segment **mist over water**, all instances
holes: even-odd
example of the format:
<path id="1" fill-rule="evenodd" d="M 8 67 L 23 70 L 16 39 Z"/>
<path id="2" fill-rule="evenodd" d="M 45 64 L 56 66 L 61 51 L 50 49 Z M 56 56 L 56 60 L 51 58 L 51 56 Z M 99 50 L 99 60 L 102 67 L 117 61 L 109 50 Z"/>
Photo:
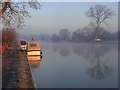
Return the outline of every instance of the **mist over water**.
<path id="1" fill-rule="evenodd" d="M 117 88 L 118 86 L 118 45 L 116 44 L 109 44 L 91 43 L 41 43 L 41 47 L 43 54 L 42 60 L 35 63 L 31 63 L 32 72 L 37 88 Z"/>

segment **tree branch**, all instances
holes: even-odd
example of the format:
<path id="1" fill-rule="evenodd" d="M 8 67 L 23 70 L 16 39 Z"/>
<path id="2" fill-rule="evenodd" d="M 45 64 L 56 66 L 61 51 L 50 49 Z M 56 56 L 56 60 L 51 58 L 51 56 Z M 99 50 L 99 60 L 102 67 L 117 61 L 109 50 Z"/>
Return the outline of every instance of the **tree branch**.
<path id="1" fill-rule="evenodd" d="M 7 9 L 10 5 L 10 1 L 12 0 L 7 0 L 7 1 L 4 6 L 4 8 L 3 6 L 1 10 L 0 11 L 0 18 L 3 14 Z M 1 2 L 1 1 L 0 0 L 0 2 Z"/>

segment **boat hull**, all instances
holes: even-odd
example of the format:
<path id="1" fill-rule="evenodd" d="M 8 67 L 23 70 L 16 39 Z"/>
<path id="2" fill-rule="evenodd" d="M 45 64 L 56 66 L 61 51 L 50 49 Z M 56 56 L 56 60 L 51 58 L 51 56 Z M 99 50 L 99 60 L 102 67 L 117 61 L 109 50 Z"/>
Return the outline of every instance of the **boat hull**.
<path id="1" fill-rule="evenodd" d="M 27 51 L 27 55 L 30 56 L 41 56 L 41 51 Z"/>

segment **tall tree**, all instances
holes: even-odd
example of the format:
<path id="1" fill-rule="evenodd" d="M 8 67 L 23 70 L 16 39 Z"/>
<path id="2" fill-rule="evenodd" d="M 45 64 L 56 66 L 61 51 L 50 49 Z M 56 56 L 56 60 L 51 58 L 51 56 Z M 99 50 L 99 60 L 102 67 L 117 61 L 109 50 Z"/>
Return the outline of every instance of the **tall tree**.
<path id="1" fill-rule="evenodd" d="M 91 6 L 89 10 L 86 12 L 86 16 L 90 18 L 92 19 L 90 20 L 94 21 L 91 23 L 95 25 L 95 30 L 96 34 L 95 38 L 97 39 L 99 36 L 99 29 L 101 25 L 105 23 L 106 20 L 111 19 L 113 18 L 111 17 L 115 15 L 113 11 L 109 8 L 107 8 L 107 6 L 99 4 L 98 4 L 93 7 Z"/>
<path id="2" fill-rule="evenodd" d="M 52 41 L 55 42 L 59 42 L 60 41 L 60 37 L 56 34 L 53 34 L 51 37 Z"/>
<path id="3" fill-rule="evenodd" d="M 68 29 L 61 29 L 59 32 L 59 37 L 60 37 L 62 41 L 70 41 L 70 37 L 71 33 Z"/>
<path id="4" fill-rule="evenodd" d="M 13 2 L 10 0 L 3 1 L 5 0 L 0 0 L 0 8 L 1 6 L 0 13 L 0 21 L 3 25 L 8 26 L 17 27 L 18 28 L 24 25 L 24 19 L 28 17 L 31 17 L 27 9 L 30 8 L 36 9 L 40 9 L 41 5 L 40 2 L 39 2 L 36 0 L 28 0 L 28 2 L 24 2 L 21 0 L 22 1 Z"/>

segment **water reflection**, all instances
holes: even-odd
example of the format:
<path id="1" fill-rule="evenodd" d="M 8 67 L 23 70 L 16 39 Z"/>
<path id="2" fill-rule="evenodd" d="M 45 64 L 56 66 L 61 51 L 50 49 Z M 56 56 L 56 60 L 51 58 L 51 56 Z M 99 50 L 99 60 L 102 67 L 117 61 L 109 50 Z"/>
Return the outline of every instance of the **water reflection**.
<path id="1" fill-rule="evenodd" d="M 60 46 L 58 45 L 53 45 L 52 48 L 55 53 L 59 50 Z"/>
<path id="2" fill-rule="evenodd" d="M 40 56 L 27 56 L 30 67 L 34 70 L 33 71 L 38 68 L 40 68 L 40 64 L 42 57 Z"/>
<path id="3" fill-rule="evenodd" d="M 74 87 L 81 88 L 86 88 L 84 87 L 91 88 L 115 88 L 117 87 L 118 79 L 118 71 L 117 73 L 118 65 L 117 67 L 118 59 L 117 44 L 104 44 L 86 43 L 51 43 L 43 44 L 42 52 L 43 51 L 44 52 L 42 60 L 42 62 L 35 62 L 38 63 L 38 68 L 34 62 L 31 62 L 31 67 L 34 67 L 31 69 L 35 68 L 32 71 L 36 84 L 37 87 L 40 88 L 76 88 Z"/>
<path id="4" fill-rule="evenodd" d="M 79 43 L 81 44 L 56 44 L 58 45 L 54 44 L 52 47 L 52 49 L 56 54 L 56 52 L 60 52 L 58 53 L 62 56 L 69 56 L 71 52 L 76 55 L 81 56 L 82 56 L 87 59 L 89 58 L 90 60 L 91 56 L 91 55 L 95 56 L 94 51 L 96 51 L 96 46 L 101 48 L 100 49 L 101 51 L 100 52 L 102 53 L 100 55 L 104 54 L 103 55 L 108 52 L 111 48 L 111 47 L 106 46 L 108 45 L 94 44 L 83 44 Z M 72 50 L 71 48 L 72 46 Z"/>
<path id="5" fill-rule="evenodd" d="M 60 45 L 53 45 L 53 47 L 52 48 L 55 53 L 58 52 L 60 52 L 58 53 L 62 56 L 69 56 L 70 52 L 71 54 L 70 47 L 68 44 L 63 44 L 65 45 L 58 44 Z"/>
<path id="6" fill-rule="evenodd" d="M 73 53 L 77 55 L 82 56 L 85 58 L 89 58 L 87 57 L 92 53 L 89 51 L 93 51 L 92 50 L 91 46 L 94 46 L 90 44 L 81 44 L 79 45 L 74 45 L 76 46 L 73 45 L 72 47 Z"/>
<path id="7" fill-rule="evenodd" d="M 104 58 L 104 57 L 107 51 L 108 53 L 109 49 L 108 47 L 105 47 L 100 44 L 96 44 L 91 47 L 89 48 L 92 48 L 88 50 L 90 50 L 88 54 L 86 55 L 88 55 L 87 58 L 91 63 L 91 67 L 87 70 L 87 73 L 92 77 L 90 78 L 95 78 L 100 80 L 103 79 L 104 79 L 111 75 L 111 74 L 114 70 L 112 66 L 110 65 L 108 65 L 109 59 L 110 58 Z"/>
<path id="8" fill-rule="evenodd" d="M 90 45 L 88 50 L 89 50 L 86 56 L 87 57 L 83 57 L 86 58 L 91 61 L 93 62 L 97 60 L 95 59 L 98 59 L 98 57 L 102 57 L 101 58 L 105 56 L 106 56 L 106 55 L 110 50 L 111 48 L 109 46 L 100 44 L 93 44 L 95 45 Z"/>
<path id="9" fill-rule="evenodd" d="M 110 58 L 105 58 L 105 57 L 107 53 L 111 48 L 107 46 L 109 45 L 103 45 L 99 43 L 95 43 L 97 44 L 82 45 L 80 45 L 73 47 L 72 46 L 74 54 L 79 55 L 80 55 L 86 60 L 90 61 L 91 65 L 91 67 L 87 70 L 87 74 L 91 76 L 91 78 L 95 78 L 100 80 L 103 79 L 104 79 L 111 75 L 111 74 L 114 70 L 112 66 L 110 65 L 108 65 L 109 59 Z"/>
<path id="10" fill-rule="evenodd" d="M 88 60 L 90 63 L 91 67 L 87 69 L 89 70 L 85 71 L 88 72 L 86 73 L 92 77 L 90 78 L 95 78 L 100 80 L 103 79 L 104 79 L 111 75 L 112 72 L 116 70 L 109 64 L 109 57 L 106 57 L 106 54 L 110 51 L 111 47 L 111 46 L 106 45 L 98 43 L 94 44 L 96 43 L 92 44 L 79 44 L 65 45 L 67 44 L 63 45 L 54 45 L 53 47 L 53 51 L 56 52 L 54 53 L 59 52 L 60 55 L 63 56 L 69 56 L 69 55 L 71 52 L 76 55 L 81 56 L 86 60 Z M 72 50 L 71 48 L 72 46 Z"/>

